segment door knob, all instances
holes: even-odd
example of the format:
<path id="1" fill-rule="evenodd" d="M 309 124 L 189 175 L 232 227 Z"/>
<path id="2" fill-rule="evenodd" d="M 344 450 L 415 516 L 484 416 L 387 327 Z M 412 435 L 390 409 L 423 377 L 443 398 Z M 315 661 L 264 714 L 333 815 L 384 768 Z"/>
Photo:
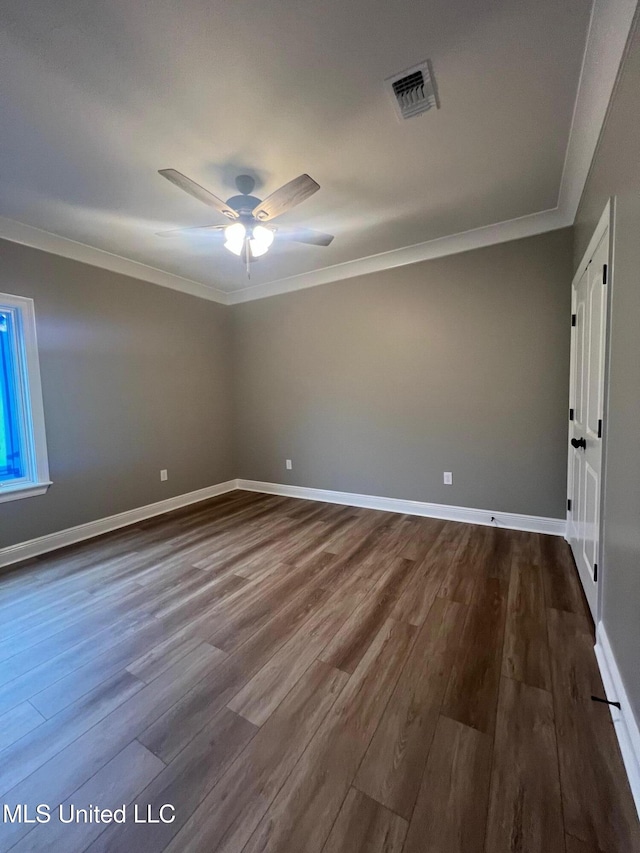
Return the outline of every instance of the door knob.
<path id="1" fill-rule="evenodd" d="M 581 448 L 586 451 L 586 441 L 584 437 L 579 439 L 571 438 L 571 445 L 577 449 Z"/>

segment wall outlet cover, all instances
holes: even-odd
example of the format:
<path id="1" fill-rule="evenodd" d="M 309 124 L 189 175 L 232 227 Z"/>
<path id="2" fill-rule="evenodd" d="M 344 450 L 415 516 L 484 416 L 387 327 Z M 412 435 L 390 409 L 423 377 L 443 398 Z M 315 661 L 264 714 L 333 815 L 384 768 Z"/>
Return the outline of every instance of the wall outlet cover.
<path id="1" fill-rule="evenodd" d="M 451 485 L 452 483 L 452 472 L 443 472 L 443 483 L 447 485 Z"/>
<path id="2" fill-rule="evenodd" d="M 168 479 L 168 473 L 167 469 L 161 469 L 160 474 L 160 480 L 163 481 L 167 481 Z"/>

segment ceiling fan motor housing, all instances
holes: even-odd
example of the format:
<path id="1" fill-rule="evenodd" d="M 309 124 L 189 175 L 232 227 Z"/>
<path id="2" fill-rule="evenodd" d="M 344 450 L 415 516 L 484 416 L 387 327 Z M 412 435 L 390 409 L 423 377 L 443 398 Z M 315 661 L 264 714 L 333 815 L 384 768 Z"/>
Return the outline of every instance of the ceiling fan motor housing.
<path id="1" fill-rule="evenodd" d="M 242 215 L 251 215 L 252 211 L 261 203 L 261 199 L 258 198 L 251 195 L 242 194 L 242 195 L 233 196 L 226 201 L 227 205 Z"/>

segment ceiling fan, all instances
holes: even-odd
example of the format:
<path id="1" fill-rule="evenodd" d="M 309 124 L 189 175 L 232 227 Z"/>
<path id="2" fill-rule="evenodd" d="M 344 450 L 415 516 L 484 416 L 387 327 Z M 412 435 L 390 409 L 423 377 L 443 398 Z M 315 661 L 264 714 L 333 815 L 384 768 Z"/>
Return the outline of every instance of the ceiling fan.
<path id="1" fill-rule="evenodd" d="M 193 228 L 184 228 L 161 232 L 158 236 L 168 236 L 186 232 L 207 230 L 224 232 L 226 248 L 246 262 L 248 275 L 250 271 L 250 264 L 269 250 L 275 238 L 320 246 L 327 246 L 334 240 L 332 235 L 304 228 L 264 225 L 302 202 L 321 188 L 308 174 L 301 175 L 281 187 L 263 200 L 251 195 L 255 185 L 254 179 L 247 175 L 239 175 L 235 181 L 239 194 L 230 198 L 225 202 L 189 178 L 174 169 L 162 169 L 158 173 L 183 190 L 231 220 L 233 224 L 200 226 Z"/>

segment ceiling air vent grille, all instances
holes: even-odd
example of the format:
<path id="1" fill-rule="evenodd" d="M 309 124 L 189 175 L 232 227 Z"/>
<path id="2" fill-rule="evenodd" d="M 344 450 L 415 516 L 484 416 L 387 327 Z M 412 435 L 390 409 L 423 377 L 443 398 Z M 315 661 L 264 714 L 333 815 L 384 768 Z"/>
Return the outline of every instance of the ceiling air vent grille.
<path id="1" fill-rule="evenodd" d="M 428 60 L 412 68 L 406 70 L 387 79 L 386 82 L 392 96 L 399 119 L 407 119 L 425 112 L 435 106 L 439 108 L 439 103 L 430 61 Z"/>

